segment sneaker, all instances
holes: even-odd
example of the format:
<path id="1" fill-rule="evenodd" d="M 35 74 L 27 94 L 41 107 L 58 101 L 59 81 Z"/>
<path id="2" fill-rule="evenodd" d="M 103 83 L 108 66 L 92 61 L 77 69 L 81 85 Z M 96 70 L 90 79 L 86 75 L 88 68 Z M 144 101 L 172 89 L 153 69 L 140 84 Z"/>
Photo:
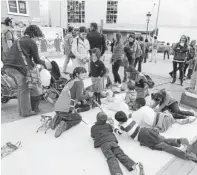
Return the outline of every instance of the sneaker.
<path id="1" fill-rule="evenodd" d="M 52 130 L 54 130 L 56 127 L 60 122 L 60 120 L 61 118 L 56 114 L 51 121 L 49 125 Z"/>
<path id="2" fill-rule="evenodd" d="M 67 127 L 67 123 L 65 121 L 61 121 L 59 125 L 58 125 L 56 130 L 55 133 L 55 137 L 58 138 L 65 130 L 66 132 Z"/>
<path id="3" fill-rule="evenodd" d="M 180 141 L 181 144 L 187 146 L 189 146 L 190 145 L 188 139 L 184 138 L 181 138 Z"/>
<path id="4" fill-rule="evenodd" d="M 197 157 L 194 153 L 190 152 L 192 153 L 187 153 L 186 155 L 186 159 L 188 160 L 195 161 L 193 162 L 197 163 Z"/>
<path id="5" fill-rule="evenodd" d="M 136 175 L 145 175 L 144 170 L 142 163 L 138 162 L 136 165 L 136 171 L 137 171 Z"/>

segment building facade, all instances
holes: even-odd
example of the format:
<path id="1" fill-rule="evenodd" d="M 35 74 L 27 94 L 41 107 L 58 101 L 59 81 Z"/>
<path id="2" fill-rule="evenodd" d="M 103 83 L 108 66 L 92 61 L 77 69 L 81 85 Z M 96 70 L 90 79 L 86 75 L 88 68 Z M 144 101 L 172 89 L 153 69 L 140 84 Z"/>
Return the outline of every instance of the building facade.
<path id="1" fill-rule="evenodd" d="M 41 24 L 40 13 L 40 7 L 39 0 L 16 0 L 8 1 L 10 0 L 2 0 L 1 3 L 1 22 L 3 22 L 7 16 L 8 17 L 13 18 L 14 29 L 12 29 L 16 32 L 14 32 L 18 37 L 22 35 L 22 33 L 26 27 L 27 26 L 30 24 L 34 24 L 39 25 Z"/>

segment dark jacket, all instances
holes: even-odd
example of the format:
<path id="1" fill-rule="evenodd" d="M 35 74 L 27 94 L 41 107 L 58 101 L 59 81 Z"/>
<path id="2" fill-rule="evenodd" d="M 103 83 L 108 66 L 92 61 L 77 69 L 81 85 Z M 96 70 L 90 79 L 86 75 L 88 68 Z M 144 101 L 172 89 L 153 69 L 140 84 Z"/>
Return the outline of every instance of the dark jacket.
<path id="1" fill-rule="evenodd" d="M 100 77 L 98 76 L 102 77 L 104 77 L 102 76 L 106 73 L 106 69 L 104 64 L 101 60 L 97 60 L 96 62 L 91 61 L 90 66 L 90 76 L 95 77 Z"/>
<path id="2" fill-rule="evenodd" d="M 29 67 L 33 66 L 33 61 L 37 64 L 43 64 L 44 66 L 44 61 L 40 59 L 38 52 L 38 48 L 36 42 L 29 37 L 27 36 L 23 36 L 25 37 L 20 38 L 20 42 L 19 40 L 20 46 L 23 52 L 26 57 L 26 60 Z M 12 68 L 16 69 L 24 75 L 26 75 L 26 67 L 23 59 L 21 56 L 21 54 L 18 49 L 17 45 L 17 41 L 15 41 L 11 47 L 8 53 L 8 55 L 5 61 L 4 62 L 4 68 Z"/>
<path id="3" fill-rule="evenodd" d="M 96 124 L 92 126 L 91 131 L 91 136 L 94 140 L 94 147 L 97 148 L 99 147 L 103 144 L 107 142 L 109 142 L 113 141 L 118 143 L 118 142 L 113 132 L 112 126 L 110 124 L 98 122 L 96 123 L 94 123 Z"/>
<path id="4" fill-rule="evenodd" d="M 183 46 L 180 45 L 180 42 L 178 42 L 175 46 L 173 50 L 174 50 L 175 54 L 174 55 L 174 61 L 184 61 L 186 59 L 188 48 L 187 44 L 186 44 Z"/>
<path id="5" fill-rule="evenodd" d="M 103 55 L 105 51 L 106 47 L 105 39 L 103 35 L 100 33 L 96 31 L 92 31 L 88 33 L 87 38 L 90 44 L 90 49 L 99 48 L 101 52 L 101 55 Z"/>

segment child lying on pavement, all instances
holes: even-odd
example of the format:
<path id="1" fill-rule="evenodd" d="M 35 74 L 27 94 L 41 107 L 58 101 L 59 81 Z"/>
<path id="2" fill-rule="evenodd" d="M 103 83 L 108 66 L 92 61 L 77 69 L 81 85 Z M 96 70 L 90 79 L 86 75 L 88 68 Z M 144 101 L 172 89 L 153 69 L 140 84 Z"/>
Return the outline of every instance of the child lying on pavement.
<path id="1" fill-rule="evenodd" d="M 147 127 L 151 127 L 155 128 L 159 130 L 159 132 L 164 132 L 175 123 L 184 124 L 190 123 L 195 121 L 196 119 L 196 117 L 192 116 L 186 117 L 180 114 L 171 114 L 168 110 L 161 112 L 155 112 L 151 107 L 147 106 L 146 107 L 146 102 L 144 98 L 140 98 L 136 100 L 136 109 L 138 110 L 132 113 L 132 118 L 136 123 L 142 127 L 144 126 Z M 174 119 L 176 118 L 184 118 L 182 119 Z"/>
<path id="2" fill-rule="evenodd" d="M 164 89 L 159 90 L 157 93 L 155 93 L 151 94 L 151 97 L 153 101 L 154 99 L 154 104 L 151 106 L 153 109 L 159 105 L 159 107 L 158 112 L 162 112 L 163 111 L 168 110 L 172 113 L 176 114 L 180 114 L 183 116 L 181 117 L 187 118 L 187 116 L 194 116 L 194 112 L 186 111 L 181 110 L 176 99 L 175 99 Z M 175 116 L 177 115 L 173 116 L 176 119 L 182 119 L 184 118 L 179 118 L 179 116 Z"/>
<path id="3" fill-rule="evenodd" d="M 100 111 L 97 115 L 97 119 L 96 123 L 92 126 L 91 131 L 91 137 L 93 138 L 94 142 L 94 147 L 96 148 L 100 147 L 105 157 L 106 157 L 109 168 L 111 175 L 123 175 L 118 162 L 117 159 L 129 170 L 127 171 L 133 171 L 135 168 L 137 172 L 137 175 L 144 175 L 142 163 L 136 163 L 125 154 L 118 144 L 118 142 L 113 132 L 113 129 L 111 125 L 107 123 L 108 118 L 106 114 Z"/>
<path id="4" fill-rule="evenodd" d="M 76 67 L 73 72 L 73 79 L 72 79 L 66 84 L 59 97 L 55 104 L 55 108 L 56 114 L 53 118 L 51 123 L 50 124 L 51 129 L 54 130 L 56 127 L 55 136 L 56 138 L 60 136 L 63 132 L 80 123 L 82 119 L 81 120 L 81 116 L 76 112 L 80 112 L 89 110 L 90 108 L 91 107 L 86 104 L 84 104 L 84 101 L 89 98 L 93 96 L 93 93 L 84 93 L 84 85 L 82 80 L 85 79 L 86 75 L 86 69 L 82 67 Z M 82 102 L 79 106 L 78 102 Z"/>
<path id="5" fill-rule="evenodd" d="M 128 119 L 126 115 L 123 111 L 120 111 L 115 114 L 115 118 L 119 123 L 119 128 L 115 128 L 115 132 L 120 135 L 124 132 L 126 132 L 127 133 L 129 137 L 140 142 L 140 145 L 148 147 L 154 150 L 158 150 L 167 152 L 185 160 L 191 160 L 197 163 L 197 158 L 195 154 L 194 153 L 190 153 L 186 151 L 183 151 L 175 147 L 181 147 L 179 146 L 184 145 L 189 146 L 189 141 L 185 138 L 178 138 L 180 139 L 174 138 L 166 138 L 160 135 L 158 131 L 154 129 L 143 127 L 145 128 L 141 128 L 132 118 Z"/>

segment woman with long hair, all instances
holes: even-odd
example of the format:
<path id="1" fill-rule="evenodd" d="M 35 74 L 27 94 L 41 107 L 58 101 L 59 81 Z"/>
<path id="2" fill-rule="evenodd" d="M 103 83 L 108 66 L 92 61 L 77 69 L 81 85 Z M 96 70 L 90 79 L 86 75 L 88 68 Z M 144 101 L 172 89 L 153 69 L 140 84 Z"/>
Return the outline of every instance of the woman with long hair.
<path id="1" fill-rule="evenodd" d="M 179 65 L 180 77 L 180 82 L 181 86 L 183 85 L 184 71 L 185 60 L 186 60 L 188 48 L 187 39 L 188 38 L 184 35 L 182 35 L 180 40 L 175 46 L 173 49 L 175 53 L 174 52 L 173 65 L 173 79 L 172 83 L 175 83 L 176 81 L 176 75 L 177 69 L 177 65 Z"/>
<path id="2" fill-rule="evenodd" d="M 8 53 L 8 56 L 4 63 L 4 67 L 6 72 L 12 75 L 15 79 L 17 83 L 18 87 L 18 102 L 19 114 L 24 117 L 26 117 L 37 114 L 39 111 L 38 107 L 40 100 L 40 92 L 37 91 L 39 90 L 34 89 L 30 89 L 27 81 L 29 77 L 27 76 L 29 71 L 33 69 L 34 69 L 36 64 L 45 65 L 44 61 L 40 59 L 38 52 L 38 48 L 36 43 L 36 39 L 43 36 L 42 32 L 38 26 L 34 25 L 29 25 L 26 29 L 24 33 L 24 36 L 14 42 L 10 49 Z"/>
<path id="3" fill-rule="evenodd" d="M 114 81 L 116 85 L 120 85 L 121 84 L 121 80 L 120 76 L 118 72 L 122 61 L 122 59 L 124 56 L 124 50 L 123 45 L 121 40 L 122 36 L 120 33 L 117 33 L 116 36 L 115 46 L 113 52 L 111 60 L 112 67 L 112 71 L 114 76 Z"/>

